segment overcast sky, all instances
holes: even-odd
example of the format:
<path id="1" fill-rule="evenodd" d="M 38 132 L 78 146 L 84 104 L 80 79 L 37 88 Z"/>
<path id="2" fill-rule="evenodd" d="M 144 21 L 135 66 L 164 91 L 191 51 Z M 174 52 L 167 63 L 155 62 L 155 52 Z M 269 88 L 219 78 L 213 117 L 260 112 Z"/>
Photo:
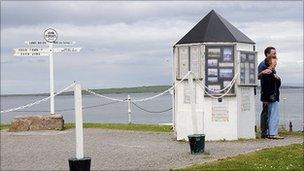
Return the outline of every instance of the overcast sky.
<path id="1" fill-rule="evenodd" d="M 264 58 L 263 52 L 264 48 L 270 45 L 276 47 L 279 60 L 278 73 L 282 76 L 284 85 L 303 85 L 303 1 L 283 2 L 257 2 L 249 1 L 245 2 L 229 1 L 218 2 L 198 1 L 190 2 L 174 1 L 143 2 L 139 1 L 129 2 L 78 2 L 59 1 L 49 2 L 40 2 L 36 1 L 18 2 L 1 1 L 1 94 L 30 93 L 49 92 L 49 64 L 48 57 L 13 57 L 13 48 L 27 47 L 24 42 L 30 40 L 43 40 L 43 31 L 47 28 L 51 27 L 56 29 L 58 33 L 58 40 L 65 40 L 76 41 L 75 45 L 83 48 L 82 52 L 75 54 L 54 54 L 55 89 L 59 90 L 76 80 L 86 87 L 93 88 L 126 87 L 135 86 L 172 84 L 172 46 L 180 39 L 198 22 L 213 9 L 244 33 L 256 43 L 258 54 L 258 62 Z"/>

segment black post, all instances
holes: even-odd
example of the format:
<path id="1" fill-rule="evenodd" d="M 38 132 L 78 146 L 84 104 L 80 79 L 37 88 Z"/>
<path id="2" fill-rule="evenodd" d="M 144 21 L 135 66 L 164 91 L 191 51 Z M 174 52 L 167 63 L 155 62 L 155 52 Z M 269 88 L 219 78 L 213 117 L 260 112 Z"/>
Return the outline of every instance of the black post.
<path id="1" fill-rule="evenodd" d="M 292 129 L 293 126 L 291 121 L 290 120 L 289 127 L 289 132 L 290 132 L 294 131 Z"/>
<path id="2" fill-rule="evenodd" d="M 90 171 L 91 159 L 90 157 L 85 157 L 81 159 L 74 158 L 70 158 L 69 161 L 69 165 L 70 171 Z"/>

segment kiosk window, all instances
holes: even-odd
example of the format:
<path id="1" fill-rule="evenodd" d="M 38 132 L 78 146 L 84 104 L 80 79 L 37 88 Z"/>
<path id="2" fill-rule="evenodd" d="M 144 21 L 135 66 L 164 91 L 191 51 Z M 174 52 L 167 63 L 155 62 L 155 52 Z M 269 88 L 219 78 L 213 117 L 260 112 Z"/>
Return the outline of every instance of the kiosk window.
<path id="1" fill-rule="evenodd" d="M 241 51 L 240 54 L 240 85 L 256 85 L 256 53 L 254 52 L 247 52 Z"/>
<path id="2" fill-rule="evenodd" d="M 180 79 L 184 77 L 188 72 L 189 71 L 191 71 L 195 73 L 196 77 L 201 78 L 201 63 L 200 46 L 181 46 L 183 47 L 178 47 L 178 64 L 177 79 Z"/>
<path id="3" fill-rule="evenodd" d="M 200 57 L 199 48 L 200 50 L 199 46 L 191 46 L 190 49 L 190 62 L 191 60 L 190 69 L 193 73 L 194 72 L 197 77 L 200 77 Z"/>
<path id="4" fill-rule="evenodd" d="M 179 47 L 178 49 L 178 53 L 179 69 L 178 67 L 179 74 L 178 74 L 180 79 L 186 75 L 189 70 L 189 56 L 188 47 Z"/>
<path id="5" fill-rule="evenodd" d="M 216 92 L 215 91 L 217 90 L 223 89 L 224 87 L 228 85 L 233 78 L 234 76 L 234 46 L 206 46 L 205 71 L 205 82 L 209 89 L 216 90 L 214 91 L 207 91 L 212 94 L 220 94 Z M 234 94 L 234 88 L 233 86 L 228 94 Z"/>

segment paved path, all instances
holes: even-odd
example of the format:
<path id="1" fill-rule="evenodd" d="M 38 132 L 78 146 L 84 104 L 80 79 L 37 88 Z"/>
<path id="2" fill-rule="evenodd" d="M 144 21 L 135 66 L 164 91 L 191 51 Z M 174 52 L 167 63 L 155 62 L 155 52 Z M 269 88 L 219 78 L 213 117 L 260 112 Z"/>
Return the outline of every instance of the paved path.
<path id="1" fill-rule="evenodd" d="M 138 132 L 132 131 L 109 130 L 103 129 L 84 129 L 85 155 L 92 158 L 91 169 L 98 170 L 161 170 L 167 170 L 171 168 L 178 168 L 196 163 L 205 162 L 249 152 L 269 147 L 280 146 L 296 143 L 301 143 L 303 140 L 299 137 L 288 137 L 283 140 L 254 140 L 221 142 L 206 142 L 206 154 L 200 155 L 190 155 L 189 143 L 175 141 L 173 133 Z M 1 170 L 68 170 L 68 158 L 75 156 L 75 129 L 71 129 L 63 131 L 48 131 L 22 132 L 16 133 L 1 131 Z"/>

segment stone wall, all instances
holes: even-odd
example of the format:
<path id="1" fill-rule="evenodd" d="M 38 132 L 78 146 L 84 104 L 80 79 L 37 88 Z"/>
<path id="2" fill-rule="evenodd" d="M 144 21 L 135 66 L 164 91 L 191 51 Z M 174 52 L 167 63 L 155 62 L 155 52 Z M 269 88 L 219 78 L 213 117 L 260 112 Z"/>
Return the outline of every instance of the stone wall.
<path id="1" fill-rule="evenodd" d="M 43 130 L 63 130 L 64 126 L 64 120 L 62 115 L 58 114 L 53 114 L 55 115 L 40 115 L 22 116 L 18 116 L 14 118 L 12 122 L 11 126 L 12 127 L 8 130 L 14 132 L 20 131 L 24 131 Z"/>

